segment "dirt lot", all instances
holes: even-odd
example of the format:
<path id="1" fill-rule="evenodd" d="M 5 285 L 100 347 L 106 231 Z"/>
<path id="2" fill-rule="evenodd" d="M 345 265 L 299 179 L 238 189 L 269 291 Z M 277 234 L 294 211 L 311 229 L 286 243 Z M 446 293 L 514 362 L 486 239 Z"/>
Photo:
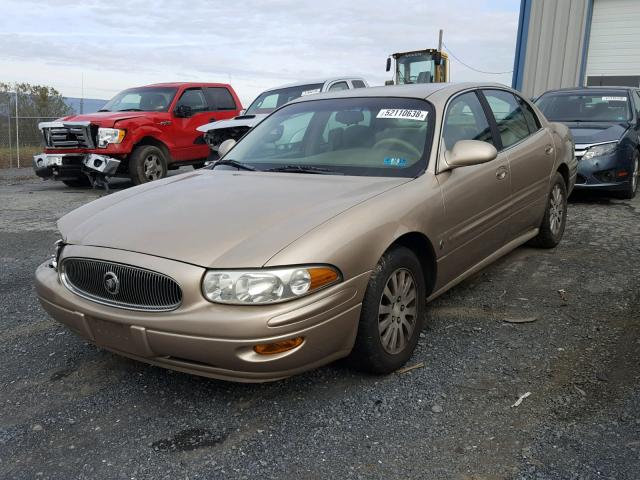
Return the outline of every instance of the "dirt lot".
<path id="1" fill-rule="evenodd" d="M 38 305 L 33 292 L 33 271 L 52 251 L 56 218 L 103 193 L 90 190 L 74 190 L 30 177 L 29 171 L 0 170 L 0 327 L 0 479 L 98 479 L 309 478 L 538 479 L 639 479 L 640 469 L 640 199 L 620 201 L 601 196 L 579 196 L 571 201 L 564 243 L 551 252 L 522 247 L 449 292 L 430 306 L 428 325 L 409 365 L 425 364 L 407 373 L 378 377 L 359 374 L 343 362 L 273 384 L 251 385 L 234 384 L 174 373 L 121 358 L 91 346 L 49 318 Z M 527 391 L 531 394 L 516 408 L 513 403 Z M 511 323 L 506 320 L 533 320 L 526 323 Z"/>

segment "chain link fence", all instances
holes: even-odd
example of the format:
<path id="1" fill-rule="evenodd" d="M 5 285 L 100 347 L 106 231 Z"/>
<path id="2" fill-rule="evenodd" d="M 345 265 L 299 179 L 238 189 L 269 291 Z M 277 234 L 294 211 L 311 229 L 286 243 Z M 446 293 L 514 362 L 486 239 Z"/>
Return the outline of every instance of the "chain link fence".
<path id="1" fill-rule="evenodd" d="M 39 123 L 44 121 L 53 120 L 58 117 L 22 117 L 9 114 L 0 108 L 0 168 L 9 168 L 26 167 L 31 166 L 31 161 L 33 155 L 42 151 L 43 147 L 43 142 L 41 133 L 38 127 Z"/>

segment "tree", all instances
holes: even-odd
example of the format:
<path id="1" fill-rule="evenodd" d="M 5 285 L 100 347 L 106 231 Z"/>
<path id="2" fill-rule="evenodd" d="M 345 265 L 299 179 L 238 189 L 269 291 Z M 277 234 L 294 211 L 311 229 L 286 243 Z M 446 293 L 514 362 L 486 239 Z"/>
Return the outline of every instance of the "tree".
<path id="1" fill-rule="evenodd" d="M 53 87 L 23 83 L 18 83 L 11 85 L 7 83 L 0 83 L 0 104 L 4 104 L 12 107 L 12 111 L 15 112 L 15 92 L 18 91 L 18 111 L 20 117 L 59 117 L 71 114 L 72 110 L 65 102 L 61 94 Z"/>

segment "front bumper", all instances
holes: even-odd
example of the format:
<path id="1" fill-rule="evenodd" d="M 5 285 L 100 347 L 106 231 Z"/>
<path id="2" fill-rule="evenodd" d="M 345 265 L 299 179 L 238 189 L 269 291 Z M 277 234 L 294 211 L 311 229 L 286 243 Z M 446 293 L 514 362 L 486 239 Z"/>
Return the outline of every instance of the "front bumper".
<path id="1" fill-rule="evenodd" d="M 86 173 L 100 174 L 106 177 L 111 176 L 115 174 L 120 164 L 120 160 L 103 155 L 88 153 L 90 154 L 63 154 L 65 153 L 55 154 L 41 153 L 33 156 L 33 167 L 37 176 L 44 178 L 53 178 L 59 180 L 69 180 L 76 179 Z"/>
<path id="2" fill-rule="evenodd" d="M 362 300 L 368 279 L 367 273 L 307 297 L 275 305 L 251 306 L 219 305 L 206 301 L 200 292 L 200 283 L 205 270 L 199 267 L 156 257 L 93 247 L 66 246 L 62 256 L 79 256 L 120 262 L 155 270 L 171 276 L 183 287 L 183 305 L 174 311 L 161 313 L 132 311 L 98 304 L 74 294 L 62 284 L 56 271 L 46 262 L 36 270 L 36 291 L 43 308 L 54 318 L 82 337 L 103 348 L 137 360 L 167 368 L 208 377 L 245 382 L 257 382 L 277 380 L 326 364 L 349 354 L 355 341 Z M 260 355 L 254 352 L 253 345 L 273 342 L 303 336 L 305 341 L 295 349 L 272 355 Z"/>
<path id="3" fill-rule="evenodd" d="M 626 156 L 623 151 L 617 151 L 612 154 L 586 159 L 579 157 L 575 188 L 586 190 L 602 190 L 611 191 L 622 190 L 626 188 L 631 180 L 630 172 L 632 171 L 631 158 L 630 154 Z M 619 175 L 626 172 L 626 175 Z"/>

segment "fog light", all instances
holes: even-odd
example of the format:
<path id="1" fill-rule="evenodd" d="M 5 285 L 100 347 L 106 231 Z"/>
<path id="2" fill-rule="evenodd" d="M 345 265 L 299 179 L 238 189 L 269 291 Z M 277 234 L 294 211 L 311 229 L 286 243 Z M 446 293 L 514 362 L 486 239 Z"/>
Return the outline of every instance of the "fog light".
<path id="1" fill-rule="evenodd" d="M 261 355 L 270 355 L 285 352 L 295 348 L 301 345 L 304 341 L 304 337 L 297 337 L 295 338 L 289 339 L 277 342 L 266 344 L 259 344 L 254 346 L 253 348 L 255 352 Z"/>

